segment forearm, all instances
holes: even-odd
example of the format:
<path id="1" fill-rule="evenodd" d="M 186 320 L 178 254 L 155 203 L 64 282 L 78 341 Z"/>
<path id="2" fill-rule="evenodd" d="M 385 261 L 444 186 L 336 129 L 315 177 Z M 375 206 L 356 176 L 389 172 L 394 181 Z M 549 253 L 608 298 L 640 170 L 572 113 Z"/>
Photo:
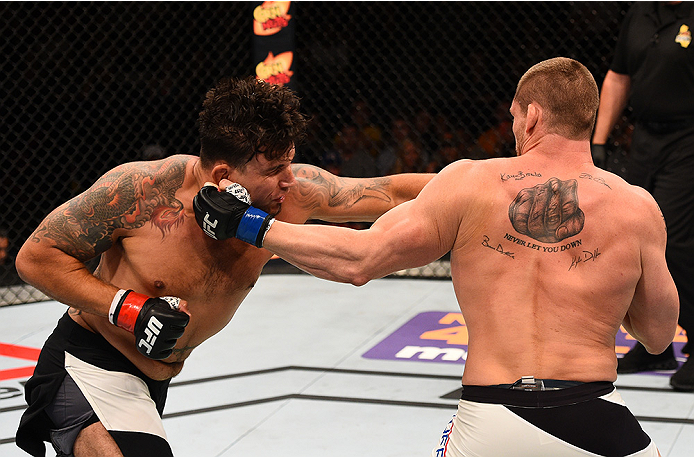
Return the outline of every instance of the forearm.
<path id="1" fill-rule="evenodd" d="M 52 298 L 82 311 L 108 318 L 109 309 L 113 298 L 119 289 L 96 278 L 85 266 L 82 262 L 67 254 L 55 248 L 42 249 L 38 246 L 33 246 L 29 240 L 18 254 L 16 262 L 17 270 L 24 281 L 40 290 Z"/>
<path id="2" fill-rule="evenodd" d="M 366 270 L 367 264 L 366 260 L 368 243 L 359 240 L 366 232 L 339 227 L 320 225 L 297 225 L 275 221 L 265 236 L 263 247 L 278 255 L 299 268 L 317 277 L 333 281 L 361 285 L 374 278 Z M 364 267 L 364 271 L 359 271 L 360 267 Z"/>
<path id="3" fill-rule="evenodd" d="M 142 355 L 136 348 L 135 339 L 133 335 L 128 332 L 110 324 L 106 319 L 87 313 L 71 310 L 71 313 L 78 314 L 81 319 L 91 328 L 102 336 L 115 348 L 130 360 L 139 370 L 152 379 L 159 381 L 169 379 L 177 375 L 182 370 L 184 361 L 165 361 L 153 360 Z"/>
<path id="4" fill-rule="evenodd" d="M 610 70 L 607 74 L 603 83 L 599 106 L 593 139 L 593 144 L 605 144 L 618 119 L 625 107 L 628 99 L 630 87 L 630 80 L 629 76 L 616 73 Z"/>
<path id="5" fill-rule="evenodd" d="M 623 321 L 623 325 L 626 331 L 644 346 L 649 353 L 656 354 L 662 353 L 673 340 L 674 338 L 677 326 L 677 313 L 668 313 L 666 309 L 660 316 L 652 316 L 647 319 L 639 317 L 637 312 L 632 311 L 628 312 Z"/>

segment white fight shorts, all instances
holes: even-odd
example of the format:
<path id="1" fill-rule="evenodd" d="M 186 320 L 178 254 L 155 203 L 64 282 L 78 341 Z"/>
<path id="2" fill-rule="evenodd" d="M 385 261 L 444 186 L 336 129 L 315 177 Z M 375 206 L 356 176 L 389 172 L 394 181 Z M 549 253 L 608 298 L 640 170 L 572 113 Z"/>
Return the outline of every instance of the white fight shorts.
<path id="1" fill-rule="evenodd" d="M 593 382 L 556 390 L 528 391 L 492 386 L 464 386 L 457 412 L 446 427 L 438 444 L 432 452 L 431 457 L 478 457 L 501 456 L 526 457 L 580 457 L 601 456 L 658 457 L 657 447 L 645 433 L 612 384 L 608 382 Z"/>

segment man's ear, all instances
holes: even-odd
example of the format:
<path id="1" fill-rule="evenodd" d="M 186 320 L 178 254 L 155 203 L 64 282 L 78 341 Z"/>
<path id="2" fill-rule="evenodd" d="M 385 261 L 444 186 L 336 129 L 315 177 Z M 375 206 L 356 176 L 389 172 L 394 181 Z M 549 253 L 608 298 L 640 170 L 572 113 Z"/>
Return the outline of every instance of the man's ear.
<path id="1" fill-rule="evenodd" d="M 526 122 L 525 129 L 528 134 L 537 127 L 542 117 L 542 111 L 540 107 L 533 103 L 529 103 L 527 110 Z"/>
<path id="2" fill-rule="evenodd" d="M 211 174 L 212 181 L 217 185 L 223 179 L 231 179 L 231 176 L 233 168 L 225 162 L 217 162 L 212 169 Z"/>

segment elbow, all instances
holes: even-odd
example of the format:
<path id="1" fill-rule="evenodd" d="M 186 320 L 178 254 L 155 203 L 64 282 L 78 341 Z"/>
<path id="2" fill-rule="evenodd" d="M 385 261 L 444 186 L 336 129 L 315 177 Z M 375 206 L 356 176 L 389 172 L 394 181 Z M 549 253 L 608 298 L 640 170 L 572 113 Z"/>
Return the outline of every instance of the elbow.
<path id="1" fill-rule="evenodd" d="M 649 354 L 656 355 L 658 355 L 664 352 L 671 343 L 673 339 L 670 339 L 670 341 L 660 343 L 656 345 L 652 344 L 647 344 L 642 342 L 643 345 Z"/>
<path id="2" fill-rule="evenodd" d="M 364 285 L 372 279 L 363 269 L 359 267 L 359 264 L 353 264 L 342 273 L 343 282 L 349 283 L 355 286 L 359 287 Z"/>
<path id="3" fill-rule="evenodd" d="M 15 259 L 15 267 L 18 274 L 21 279 L 25 282 L 29 283 L 31 278 L 31 267 L 32 263 L 31 258 L 31 254 L 28 252 L 29 250 L 25 244 L 19 251 Z"/>
<path id="4" fill-rule="evenodd" d="M 651 334 L 649 338 L 643 338 L 641 341 L 648 353 L 655 355 L 661 354 L 668 348 L 675 338 L 677 331 L 677 324 L 676 322 L 671 326 L 671 330 L 667 332 L 661 332 L 657 334 Z"/>
<path id="5" fill-rule="evenodd" d="M 371 280 L 375 278 L 373 271 L 369 266 L 371 264 L 364 258 L 359 258 L 361 259 L 351 261 L 346 265 L 342 273 L 343 281 L 358 287 L 363 286 Z"/>
<path id="6" fill-rule="evenodd" d="M 364 285 L 369 282 L 371 278 L 365 275 L 361 274 L 361 275 L 352 276 L 349 281 L 352 285 L 359 287 Z"/>

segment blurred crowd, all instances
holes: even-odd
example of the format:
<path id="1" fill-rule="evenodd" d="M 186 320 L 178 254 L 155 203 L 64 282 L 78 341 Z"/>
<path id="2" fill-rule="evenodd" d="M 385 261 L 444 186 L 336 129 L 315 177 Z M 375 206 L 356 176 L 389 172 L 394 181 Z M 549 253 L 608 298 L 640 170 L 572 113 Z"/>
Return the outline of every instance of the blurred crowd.
<path id="1" fill-rule="evenodd" d="M 398 114 L 392 116 L 388 125 L 384 126 L 374 122 L 370 106 L 362 99 L 354 103 L 348 118 L 328 145 L 324 145 L 323 150 L 310 153 L 319 159 L 318 165 L 335 174 L 348 177 L 368 177 L 411 172 L 438 172 L 447 165 L 459 159 L 483 159 L 495 157 L 507 157 L 515 155 L 515 144 L 512 128 L 512 120 L 507 103 L 501 103 L 496 107 L 492 126 L 479 132 L 474 132 L 449 117 L 424 108 L 415 109 L 410 115 Z M 323 126 L 314 126 L 317 130 Z"/>

